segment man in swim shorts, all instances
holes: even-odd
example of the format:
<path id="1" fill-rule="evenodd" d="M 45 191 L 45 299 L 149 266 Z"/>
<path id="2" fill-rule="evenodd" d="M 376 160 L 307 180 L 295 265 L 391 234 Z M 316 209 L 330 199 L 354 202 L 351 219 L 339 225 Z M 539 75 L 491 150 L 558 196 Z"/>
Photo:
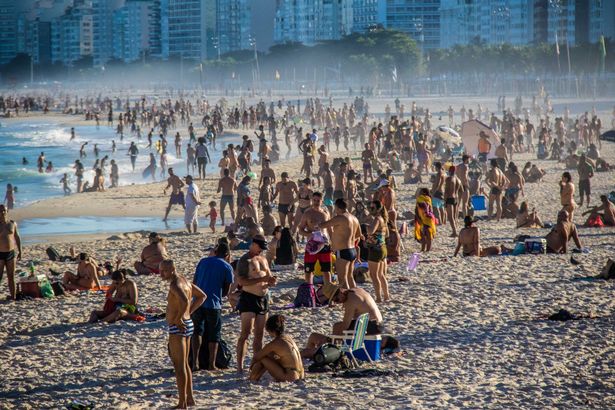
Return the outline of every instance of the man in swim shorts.
<path id="1" fill-rule="evenodd" d="M 457 237 L 457 225 L 458 209 L 459 205 L 458 200 L 462 192 L 462 187 L 461 182 L 455 173 L 456 169 L 455 166 L 451 166 L 448 170 L 448 175 L 445 180 L 444 187 L 444 194 L 447 216 L 450 222 L 452 232 L 451 237 Z"/>
<path id="2" fill-rule="evenodd" d="M 167 189 L 172 188 L 172 190 L 168 205 L 166 209 L 165 214 L 163 221 L 166 221 L 169 213 L 171 209 L 172 205 L 176 204 L 181 205 L 185 211 L 185 204 L 184 195 L 182 189 L 185 184 L 178 176 L 174 174 L 173 168 L 168 168 L 169 177 L 167 180 L 168 184 L 163 191 L 166 196 Z"/>
<path id="3" fill-rule="evenodd" d="M 195 405 L 192 384 L 192 374 L 188 360 L 190 341 L 194 328 L 193 323 L 190 318 L 192 313 L 203 304 L 206 296 L 199 288 L 177 272 L 173 260 L 166 259 L 161 262 L 159 268 L 162 279 L 170 283 L 167 301 L 166 319 L 168 326 L 169 339 L 168 346 L 169 355 L 173 363 L 178 387 L 178 404 L 176 408 L 185 408 Z"/>
<path id="4" fill-rule="evenodd" d="M 293 217 L 295 209 L 294 207 L 294 203 L 299 195 L 298 187 L 296 183 L 290 180 L 287 172 L 282 172 L 281 179 L 276 185 L 275 192 L 273 198 L 274 202 L 277 197 L 278 199 L 278 211 L 281 226 L 286 226 L 293 227 Z M 285 224 L 288 219 L 288 225 Z"/>
<path id="5" fill-rule="evenodd" d="M 352 288 L 356 287 L 353 275 L 354 262 L 357 258 L 358 252 L 357 246 L 361 236 L 361 231 L 358 219 L 348 211 L 346 201 L 342 199 L 338 199 L 335 203 L 335 216 L 329 220 L 317 226 L 321 229 L 331 228 L 331 243 L 333 248 L 336 252 L 335 270 L 338 276 L 340 285 L 345 288 Z M 306 269 L 307 271 L 307 258 L 306 260 Z"/>
<path id="6" fill-rule="evenodd" d="M 21 260 L 22 256 L 21 240 L 18 231 L 16 223 L 8 218 L 8 210 L 4 204 L 0 204 L 0 283 L 5 269 L 6 269 L 9 291 L 9 297 L 15 301 L 16 295 L 15 274 L 16 260 Z"/>
<path id="7" fill-rule="evenodd" d="M 227 205 L 229 206 L 232 220 L 236 220 L 235 219 L 234 196 L 238 186 L 236 180 L 230 175 L 230 171 L 227 167 L 223 171 L 223 177 L 221 177 L 218 184 L 217 193 L 222 192 L 220 203 L 220 214 L 223 227 L 225 224 L 225 210 Z"/>

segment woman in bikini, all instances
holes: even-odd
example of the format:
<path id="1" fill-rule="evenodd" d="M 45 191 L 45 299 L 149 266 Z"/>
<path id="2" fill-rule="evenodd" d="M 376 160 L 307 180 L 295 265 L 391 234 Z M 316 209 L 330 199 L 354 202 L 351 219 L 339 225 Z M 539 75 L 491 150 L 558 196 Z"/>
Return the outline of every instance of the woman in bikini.
<path id="1" fill-rule="evenodd" d="M 370 213 L 373 218 L 367 230 L 368 235 L 367 239 L 368 253 L 368 268 L 374 287 L 377 304 L 383 301 L 388 301 L 390 298 L 386 275 L 387 271 L 387 252 L 386 241 L 388 234 L 388 230 L 387 226 L 388 220 L 388 214 L 384 206 L 378 201 L 373 201 L 370 205 Z"/>
<path id="2" fill-rule="evenodd" d="M 298 348 L 292 337 L 285 334 L 285 317 L 282 315 L 274 315 L 269 317 L 266 323 L 265 328 L 273 340 L 263 347 L 264 348 L 254 355 L 250 368 L 250 374 L 249 379 L 254 382 L 259 381 L 265 372 L 269 372 L 274 379 L 279 382 L 293 382 L 299 380 L 304 379 L 304 369 L 300 353 Z"/>
<path id="3" fill-rule="evenodd" d="M 295 234 L 299 224 L 302 218 L 304 212 L 310 207 L 312 194 L 313 192 L 311 188 L 311 181 L 309 178 L 305 178 L 305 179 L 301 181 L 300 187 L 298 191 L 298 204 L 297 209 L 295 213 L 294 219 L 295 223 L 292 230 Z"/>

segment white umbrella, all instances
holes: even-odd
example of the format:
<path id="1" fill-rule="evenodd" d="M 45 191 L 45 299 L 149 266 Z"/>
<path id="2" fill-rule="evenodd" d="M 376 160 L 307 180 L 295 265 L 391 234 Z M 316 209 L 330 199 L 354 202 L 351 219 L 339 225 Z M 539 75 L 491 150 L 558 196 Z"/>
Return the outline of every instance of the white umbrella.
<path id="1" fill-rule="evenodd" d="M 488 155 L 488 159 L 494 156 L 495 149 L 500 143 L 500 138 L 496 131 L 481 121 L 476 120 L 465 121 L 462 125 L 461 134 L 466 153 L 476 156 L 479 153 L 478 148 L 478 144 L 480 140 L 480 136 L 479 135 L 481 131 L 486 135 L 488 140 L 491 145 L 491 149 Z"/>
<path id="2" fill-rule="evenodd" d="M 458 133 L 453 129 L 449 127 L 443 126 L 437 126 L 435 133 L 437 135 L 445 141 L 455 144 L 462 144 L 462 139 Z"/>

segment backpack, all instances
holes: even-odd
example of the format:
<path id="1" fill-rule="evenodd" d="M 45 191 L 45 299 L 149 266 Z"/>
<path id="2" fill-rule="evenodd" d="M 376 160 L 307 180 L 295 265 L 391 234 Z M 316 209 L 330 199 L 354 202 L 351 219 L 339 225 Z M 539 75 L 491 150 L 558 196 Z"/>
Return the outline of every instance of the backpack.
<path id="1" fill-rule="evenodd" d="M 216 368 L 225 369 L 229 368 L 232 357 L 231 351 L 227 343 L 221 339 L 218 343 L 218 348 L 215 361 Z M 198 366 L 193 366 L 192 346 L 190 346 L 189 364 L 193 368 L 195 367 L 199 369 L 207 369 L 209 362 L 209 350 L 208 343 L 204 337 L 199 351 Z"/>
<path id="2" fill-rule="evenodd" d="M 295 307 L 317 307 L 316 294 L 315 289 L 313 284 L 304 283 L 299 286 L 297 291 L 297 295 L 293 303 Z"/>
<path id="3" fill-rule="evenodd" d="M 51 246 L 46 249 L 46 252 L 48 256 L 51 261 L 58 261 L 61 259 L 61 255 L 59 253 L 54 247 Z"/>

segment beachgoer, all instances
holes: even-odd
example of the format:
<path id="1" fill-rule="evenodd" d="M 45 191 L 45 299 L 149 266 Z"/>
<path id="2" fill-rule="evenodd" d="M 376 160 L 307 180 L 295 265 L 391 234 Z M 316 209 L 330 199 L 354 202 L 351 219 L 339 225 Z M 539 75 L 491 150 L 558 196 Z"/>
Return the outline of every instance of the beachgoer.
<path id="1" fill-rule="evenodd" d="M 298 225 L 298 233 L 308 239 L 308 244 L 316 240 L 315 233 L 317 232 L 321 241 L 317 245 L 320 249 L 315 253 L 311 251 L 309 246 L 306 246 L 304 258 L 305 272 L 305 282 L 311 284 L 313 283 L 314 270 L 317 262 L 319 263 L 320 267 L 325 283 L 331 283 L 331 248 L 328 242 L 328 238 L 331 234 L 331 230 L 327 229 L 328 235 L 322 233 L 319 228 L 329 217 L 329 213 L 322 205 L 322 194 L 319 192 L 313 192 L 311 199 L 311 206 L 304 211 Z"/>
<path id="2" fill-rule="evenodd" d="M 460 180 L 456 175 L 456 170 L 455 166 L 450 166 L 448 170 L 448 175 L 445 179 L 444 186 L 444 196 L 446 211 L 452 230 L 451 237 L 457 237 L 457 221 L 459 205 L 459 199 L 462 194 L 463 190 L 462 184 Z"/>
<path id="3" fill-rule="evenodd" d="M 108 323 L 112 323 L 125 318 L 129 315 L 137 313 L 138 295 L 138 290 L 135 282 L 126 278 L 125 270 L 116 270 L 111 275 L 112 284 L 107 291 L 107 295 L 105 304 L 102 310 L 92 312 L 88 323 L 93 323 L 99 320 Z"/>
<path id="4" fill-rule="evenodd" d="M 520 206 L 516 219 L 517 224 L 517 228 L 531 228 L 544 227 L 544 225 L 534 208 L 530 213 L 527 201 L 523 201 Z"/>
<path id="5" fill-rule="evenodd" d="M 298 187 L 296 183 L 290 180 L 287 172 L 282 172 L 281 177 L 281 181 L 277 182 L 273 200 L 278 199 L 278 211 L 281 225 L 291 227 L 293 226 L 294 204 L 298 195 Z M 288 225 L 285 224 L 288 218 Z"/>
<path id="6" fill-rule="evenodd" d="M 97 263 L 85 253 L 80 253 L 78 259 L 78 263 L 76 275 L 69 271 L 65 272 L 62 281 L 64 287 L 69 290 L 79 290 L 92 289 L 96 288 L 100 289 L 99 273 Z"/>
<path id="7" fill-rule="evenodd" d="M 184 220 L 188 233 L 197 233 L 198 227 L 198 210 L 201 204 L 199 190 L 196 184 L 194 184 L 193 178 L 191 175 L 187 175 L 185 179 L 187 187 L 185 198 L 185 211 Z"/>
<path id="8" fill-rule="evenodd" d="M 199 138 L 198 143 L 195 148 L 196 152 L 197 168 L 198 168 L 199 178 L 202 180 L 206 178 L 206 167 L 208 162 L 212 162 L 210 157 L 209 152 L 205 144 L 205 138 Z"/>
<path id="9" fill-rule="evenodd" d="M 208 345 L 209 358 L 207 370 L 216 370 L 215 361 L 218 349 L 218 345 L 221 340 L 222 320 L 221 312 L 222 306 L 222 298 L 228 295 L 233 279 L 233 268 L 226 260 L 230 255 L 229 245 L 223 242 L 217 245 L 214 250 L 214 255 L 201 259 L 196 268 L 193 283 L 206 294 L 206 299 L 203 305 L 196 310 L 191 316 L 194 323 L 194 336 L 192 337 L 193 369 L 197 368 L 202 339 L 204 338 Z"/>
<path id="10" fill-rule="evenodd" d="M 456 257 L 461 249 L 463 257 L 476 256 L 491 256 L 501 254 L 503 250 L 507 250 L 507 248 L 500 246 L 494 246 L 483 248 L 480 243 L 480 229 L 474 225 L 475 221 L 471 216 L 466 216 L 464 219 L 464 227 L 460 230 L 456 248 L 454 254 Z"/>
<path id="11" fill-rule="evenodd" d="M 247 342 L 250 335 L 254 330 L 253 347 L 253 353 L 255 354 L 262 349 L 263 332 L 269 309 L 268 288 L 276 284 L 276 278 L 271 275 L 266 258 L 260 254 L 268 248 L 267 242 L 262 235 L 256 235 L 252 239 L 248 252 L 239 259 L 235 272 L 235 280 L 237 285 L 242 287 L 238 304 L 241 320 L 241 332 L 237 344 L 237 371 L 242 373 L 247 347 Z"/>
<path id="12" fill-rule="evenodd" d="M 158 266 L 162 260 L 167 259 L 167 251 L 165 245 L 165 240 L 157 232 L 151 232 L 148 237 L 149 243 L 142 251 L 140 261 L 135 262 L 134 267 L 138 274 L 148 275 L 154 273 L 159 274 Z"/>
<path id="13" fill-rule="evenodd" d="M 0 283 L 6 269 L 10 299 L 15 300 L 16 296 L 15 271 L 16 265 L 16 261 L 21 260 L 22 256 L 22 252 L 21 239 L 17 227 L 17 223 L 8 218 L 8 209 L 4 204 L 0 204 Z"/>
<path id="14" fill-rule="evenodd" d="M 6 206 L 7 210 L 11 210 L 14 209 L 14 194 L 15 190 L 12 184 L 8 183 L 7 186 L 5 196 L 3 202 Z"/>
<path id="15" fill-rule="evenodd" d="M 421 252 L 429 252 L 431 249 L 432 243 L 436 233 L 436 218 L 433 212 L 432 203 L 432 199 L 427 188 L 421 188 L 416 200 L 414 231 L 416 240 L 421 243 Z"/>
<path id="16" fill-rule="evenodd" d="M 209 216 L 210 220 L 209 226 L 212 231 L 212 233 L 216 233 L 215 227 L 217 219 L 218 213 L 215 207 L 216 207 L 216 202 L 214 201 L 210 201 L 208 205 L 209 205 L 209 212 L 205 215 L 206 219 Z"/>
<path id="17" fill-rule="evenodd" d="M 367 259 L 369 272 L 374 288 L 377 303 L 390 300 L 387 276 L 387 252 L 386 241 L 388 234 L 388 213 L 383 204 L 378 201 L 372 201 L 369 208 L 371 217 L 371 222 L 367 228 L 367 235 L 366 242 L 368 250 L 368 255 Z M 352 265 L 351 267 L 351 278 L 352 276 Z"/>
<path id="18" fill-rule="evenodd" d="M 254 382 L 258 382 L 265 372 L 269 372 L 274 379 L 279 382 L 293 382 L 304 378 L 304 371 L 301 354 L 294 340 L 285 333 L 285 317 L 282 315 L 273 315 L 266 321 L 265 328 L 273 340 L 264 346 L 259 352 L 254 354 L 251 362 L 249 379 Z"/>
<path id="19" fill-rule="evenodd" d="M 601 205 L 593 208 L 587 211 L 582 214 L 583 216 L 588 214 L 590 215 L 585 222 L 584 226 L 591 226 L 596 222 L 596 218 L 600 218 L 603 224 L 607 226 L 615 226 L 615 207 L 606 195 L 600 195 Z"/>
<path id="20" fill-rule="evenodd" d="M 584 196 L 585 196 L 587 207 L 591 206 L 590 205 L 591 185 L 591 179 L 594 174 L 594 166 L 590 159 L 586 158 L 584 153 L 580 155 L 577 167 L 577 171 L 579 176 L 579 183 L 578 181 L 579 190 L 580 202 L 579 206 L 582 207 L 584 202 Z"/>
<path id="21" fill-rule="evenodd" d="M 160 263 L 159 268 L 162 279 L 171 283 L 170 284 L 167 300 L 166 320 L 168 324 L 169 341 L 168 346 L 169 355 L 174 366 L 178 389 L 178 404 L 176 408 L 183 409 L 196 404 L 193 396 L 192 375 L 188 360 L 190 340 L 194 330 L 194 326 L 190 317 L 205 301 L 206 296 L 198 287 L 191 283 L 183 276 L 177 272 L 173 261 L 166 259 Z"/>
<path id="22" fill-rule="evenodd" d="M 169 177 L 167 180 L 167 186 L 163 190 L 164 195 L 166 195 L 167 189 L 172 188 L 172 189 L 168 205 L 165 211 L 163 221 L 166 221 L 170 212 L 172 205 L 176 204 L 181 205 L 184 210 L 186 209 L 184 194 L 182 190 L 185 184 L 178 176 L 174 174 L 173 168 L 168 168 Z"/>
<path id="23" fill-rule="evenodd" d="M 232 220 L 235 220 L 235 213 L 234 196 L 237 189 L 237 183 L 235 179 L 230 175 L 230 170 L 227 168 L 223 170 L 223 177 L 221 177 L 218 183 L 217 193 L 222 192 L 220 203 L 220 208 L 221 220 L 223 227 L 225 224 L 225 210 L 227 205 L 229 206 Z"/>
<path id="24" fill-rule="evenodd" d="M 575 188 L 572 182 L 572 178 L 570 173 L 566 171 L 562 174 L 562 178 L 559 183 L 560 191 L 560 198 L 562 209 L 566 211 L 570 221 L 573 221 L 574 212 L 577 207 L 574 197 Z"/>
<path id="25" fill-rule="evenodd" d="M 486 176 L 486 182 L 490 189 L 488 207 L 488 217 L 491 218 L 493 213 L 493 209 L 494 203 L 496 208 L 496 220 L 500 221 L 502 214 L 502 195 L 505 188 L 509 182 L 507 178 L 498 166 L 496 159 L 491 159 L 490 163 L 491 167 Z"/>
<path id="26" fill-rule="evenodd" d="M 567 253 L 567 245 L 570 240 L 573 239 L 578 250 L 582 249 L 582 247 L 575 224 L 571 220 L 567 211 L 566 210 L 562 210 L 558 213 L 556 225 L 552 229 L 545 237 L 547 244 L 547 253 Z"/>

